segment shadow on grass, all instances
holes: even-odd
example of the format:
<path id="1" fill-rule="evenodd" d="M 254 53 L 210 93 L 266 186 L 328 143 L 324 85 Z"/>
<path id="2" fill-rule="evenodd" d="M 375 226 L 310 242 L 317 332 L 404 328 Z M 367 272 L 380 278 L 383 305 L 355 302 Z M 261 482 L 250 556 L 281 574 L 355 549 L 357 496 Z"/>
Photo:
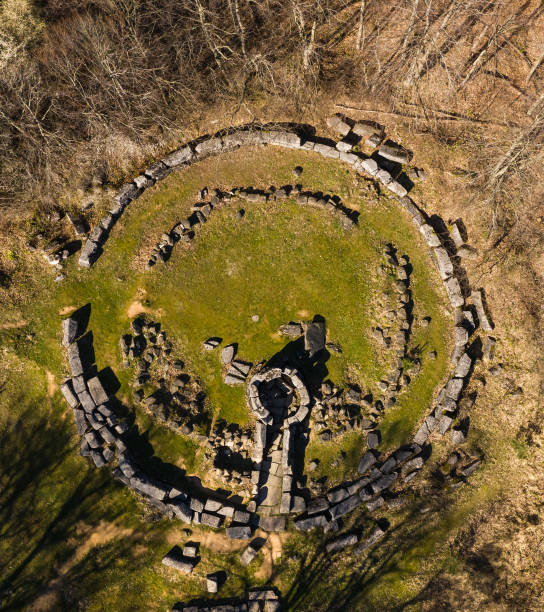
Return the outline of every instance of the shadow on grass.
<path id="1" fill-rule="evenodd" d="M 55 567 L 71 550 L 68 540 L 78 546 L 76 524 L 81 521 L 90 522 L 103 519 L 112 520 L 116 514 L 112 507 L 103 506 L 97 520 L 96 508 L 111 487 L 110 474 L 85 468 L 75 456 L 73 426 L 70 420 L 52 412 L 47 416 L 38 416 L 41 406 L 29 406 L 18 419 L 7 423 L 0 435 L 0 573 L 0 608 L 7 610 L 19 610 L 28 605 L 54 576 Z"/>
<path id="2" fill-rule="evenodd" d="M 424 552 L 416 550 L 420 544 L 428 545 L 428 539 L 436 536 L 437 525 L 428 514 L 423 515 L 420 511 L 428 500 L 420 499 L 413 502 L 401 521 L 389 527 L 380 541 L 367 551 L 357 553 L 352 547 L 336 553 L 326 553 L 326 543 L 338 538 L 338 533 L 325 538 L 321 532 L 304 534 L 308 541 L 316 546 L 313 553 L 300 549 L 300 542 L 287 543 L 284 552 L 284 559 L 295 559 L 299 563 L 290 589 L 283 594 L 287 609 L 291 611 L 305 610 L 335 612 L 343 612 L 349 610 L 360 610 L 365 612 L 391 610 L 400 611 L 408 608 L 412 604 L 423 600 L 425 589 L 411 600 L 387 606 L 372 602 L 367 593 L 376 587 L 388 590 L 394 587 L 391 582 L 410 578 L 411 571 L 407 566 L 416 561 L 422 563 Z M 361 514 L 349 522 L 349 532 L 362 533 L 361 542 L 379 524 L 365 514 Z M 439 512 L 445 501 L 439 494 L 433 502 L 435 512 Z M 279 565 L 269 581 L 274 581 L 285 568 Z"/>

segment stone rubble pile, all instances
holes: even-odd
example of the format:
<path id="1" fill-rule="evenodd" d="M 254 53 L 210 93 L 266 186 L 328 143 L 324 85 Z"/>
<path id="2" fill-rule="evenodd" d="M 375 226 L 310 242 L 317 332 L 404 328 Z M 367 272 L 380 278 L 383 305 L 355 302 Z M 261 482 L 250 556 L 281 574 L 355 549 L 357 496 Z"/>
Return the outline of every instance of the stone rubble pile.
<path id="1" fill-rule="evenodd" d="M 63 344 L 67 349 L 68 362 L 73 376 L 61 383 L 61 391 L 74 412 L 77 429 L 81 439 L 81 455 L 90 457 L 97 467 L 102 467 L 108 463 L 118 462 L 113 471 L 114 477 L 131 489 L 139 496 L 169 518 L 178 518 L 187 523 L 202 524 L 219 529 L 225 522 L 231 523 L 226 532 L 234 537 L 250 537 L 256 520 L 238 504 L 232 505 L 228 501 L 207 497 L 205 493 L 200 496 L 182 490 L 148 474 L 128 448 L 126 436 L 130 428 L 127 422 L 118 418 L 113 410 L 117 403 L 114 396 L 108 393 L 96 371 L 91 333 L 85 330 L 75 315 L 63 321 Z"/>
<path id="2" fill-rule="evenodd" d="M 253 433 L 249 430 L 243 429 L 235 424 L 229 424 L 221 418 L 216 423 L 208 439 L 208 444 L 205 454 L 207 459 L 213 458 L 213 465 L 211 469 L 217 479 L 222 480 L 225 485 L 239 487 L 249 497 L 251 490 L 251 458 L 253 447 Z"/>
<path id="3" fill-rule="evenodd" d="M 481 466 L 482 461 L 480 457 L 476 457 L 464 449 L 458 448 L 450 454 L 448 458 L 440 467 L 440 473 L 447 488 L 451 490 L 455 489 L 461 486 L 466 482 L 467 478 L 477 471 Z"/>
<path id="4" fill-rule="evenodd" d="M 174 546 L 162 559 L 162 564 L 166 566 L 177 570 L 184 574 L 191 574 L 195 567 L 199 563 L 200 559 L 197 555 L 197 547 L 189 545 L 182 550 L 178 546 Z"/>
<path id="5" fill-rule="evenodd" d="M 252 588 L 244 598 L 223 600 L 222 602 L 197 600 L 192 603 L 178 603 L 172 608 L 173 612 L 281 612 L 283 609 L 278 595 L 274 589 L 267 587 L 259 587 L 257 588 Z"/>
<path id="6" fill-rule="evenodd" d="M 133 388 L 133 399 L 164 425 L 173 431 L 185 435 L 203 435 L 207 430 L 210 418 L 204 404 L 205 396 L 199 384 L 185 371 L 183 361 L 172 358 L 172 345 L 168 339 L 165 331 L 161 329 L 160 323 L 137 317 L 131 323 L 132 334 L 123 335 L 120 341 L 120 347 L 124 365 L 134 367 Z M 150 385 L 155 387 L 153 391 L 149 392 Z M 144 392 L 144 388 L 148 390 L 147 397 Z"/>
<path id="7" fill-rule="evenodd" d="M 294 523 L 295 529 L 303 531 L 319 528 L 329 531 L 338 529 L 338 519 L 363 505 L 369 514 L 384 505 L 386 500 L 384 496 L 393 486 L 407 475 L 420 470 L 424 464 L 420 445 L 413 444 L 400 448 L 383 460 L 379 460 L 378 454 L 371 450 L 367 451 L 361 460 L 358 469 L 362 477 L 352 482 L 347 482 L 335 487 L 327 492 L 324 496 L 313 499 L 309 502 L 305 513 L 295 518 Z"/>

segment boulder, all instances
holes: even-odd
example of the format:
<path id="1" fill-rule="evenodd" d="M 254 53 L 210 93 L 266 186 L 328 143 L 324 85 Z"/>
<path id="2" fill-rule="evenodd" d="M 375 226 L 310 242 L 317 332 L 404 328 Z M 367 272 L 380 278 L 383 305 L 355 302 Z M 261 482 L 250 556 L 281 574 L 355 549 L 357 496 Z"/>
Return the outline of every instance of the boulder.
<path id="1" fill-rule="evenodd" d="M 327 498 L 330 503 L 333 504 L 337 503 L 349 497 L 349 493 L 344 487 L 338 487 L 330 490 L 327 494 Z"/>
<path id="2" fill-rule="evenodd" d="M 326 545 L 326 549 L 328 553 L 336 552 L 337 551 L 342 550 L 348 546 L 355 545 L 358 541 L 358 536 L 355 534 L 347 534 L 330 542 Z"/>
<path id="3" fill-rule="evenodd" d="M 163 565 L 173 568 L 185 574 L 190 574 L 193 570 L 198 561 L 197 559 L 183 556 L 180 552 L 179 547 L 175 546 L 163 557 L 162 562 Z"/>
<path id="4" fill-rule="evenodd" d="M 362 169 L 369 174 L 373 176 L 374 176 L 378 173 L 379 169 L 379 167 L 377 163 L 374 159 L 370 158 L 365 158 L 367 159 L 362 160 L 361 165 Z"/>
<path id="5" fill-rule="evenodd" d="M 438 422 L 437 427 L 436 426 L 437 431 L 440 435 L 444 435 L 450 427 L 453 421 L 452 417 L 447 415 L 443 415 Z"/>
<path id="6" fill-rule="evenodd" d="M 163 158 L 162 161 L 165 165 L 171 168 L 174 168 L 183 164 L 189 163 L 193 157 L 193 152 L 189 146 L 185 146 L 181 148 L 174 151 Z"/>
<path id="7" fill-rule="evenodd" d="M 363 474 L 366 472 L 375 464 L 377 460 L 375 456 L 372 452 L 368 451 L 362 458 L 360 462 L 358 468 L 358 473 Z"/>
<path id="8" fill-rule="evenodd" d="M 198 543 L 194 543 L 189 544 L 186 544 L 183 549 L 183 556 L 186 557 L 191 558 L 195 558 L 196 560 L 198 553 Z"/>
<path id="9" fill-rule="evenodd" d="M 154 499 L 161 501 L 166 497 L 169 490 L 168 486 L 160 482 L 150 478 L 143 474 L 134 474 L 130 479 L 130 487 L 141 493 L 142 493 Z"/>
<path id="10" fill-rule="evenodd" d="M 368 538 L 367 538 L 360 543 L 355 550 L 356 553 L 360 553 L 363 552 L 375 544 L 385 535 L 385 531 L 380 528 L 381 527 L 376 527 L 371 533 Z"/>
<path id="11" fill-rule="evenodd" d="M 408 192 L 406 188 L 397 181 L 393 180 L 392 181 L 386 184 L 387 188 L 398 196 L 402 197 L 406 196 Z"/>
<path id="12" fill-rule="evenodd" d="M 318 498 L 311 499 L 308 505 L 307 510 L 307 515 L 311 515 L 324 512 L 329 509 L 329 504 L 325 498 L 320 497 Z"/>
<path id="13" fill-rule="evenodd" d="M 393 181 L 391 174 L 386 170 L 384 169 L 379 169 L 375 176 L 382 184 L 387 185 Z"/>
<path id="14" fill-rule="evenodd" d="M 312 516 L 301 518 L 295 519 L 294 524 L 295 529 L 299 531 L 305 531 L 310 530 L 316 528 L 322 528 L 326 527 L 329 522 L 324 514 L 318 514 Z"/>
<path id="15" fill-rule="evenodd" d="M 92 344 L 92 336 L 87 334 L 77 341 L 69 345 L 67 352 L 68 361 L 73 377 L 81 375 L 94 363 L 94 352 Z"/>
<path id="16" fill-rule="evenodd" d="M 338 518 L 350 512 L 359 506 L 362 502 L 359 495 L 352 495 L 335 506 L 331 507 L 330 512 L 331 516 L 333 520 Z"/>
<path id="17" fill-rule="evenodd" d="M 307 327 L 304 334 L 304 349 L 309 352 L 311 357 L 325 348 L 326 332 L 325 323 L 322 321 L 315 321 L 310 324 Z"/>
<path id="18" fill-rule="evenodd" d="M 202 141 L 196 145 L 195 150 L 199 157 L 204 157 L 214 155 L 221 153 L 223 146 L 221 139 L 216 137 L 212 137 Z"/>
<path id="19" fill-rule="evenodd" d="M 248 566 L 258 554 L 258 550 L 250 544 L 243 552 L 240 558 L 240 563 L 244 566 Z"/>
<path id="20" fill-rule="evenodd" d="M 426 223 L 425 218 L 423 214 L 414 202 L 407 195 L 398 199 L 400 204 L 406 211 L 410 216 L 415 225 L 419 228 Z"/>
<path id="21" fill-rule="evenodd" d="M 496 342 L 495 338 L 489 336 L 485 338 L 483 348 L 483 353 L 484 359 L 491 362 L 494 358 L 496 346 Z"/>
<path id="22" fill-rule="evenodd" d="M 87 385 L 90 393 L 93 400 L 97 406 L 106 403 L 109 399 L 109 395 L 105 390 L 98 376 L 96 376 L 87 380 Z"/>
<path id="23" fill-rule="evenodd" d="M 379 443 L 379 433 L 375 431 L 372 431 L 368 433 L 367 438 L 367 445 L 369 449 L 375 449 L 378 447 Z"/>
<path id="24" fill-rule="evenodd" d="M 458 249 L 463 246 L 464 242 L 464 241 L 457 223 L 453 223 L 450 232 L 451 237 L 454 243 L 456 248 Z"/>
<path id="25" fill-rule="evenodd" d="M 96 405 L 92 399 L 92 398 L 88 391 L 84 390 L 78 394 L 78 398 L 81 404 L 86 412 L 91 412 L 96 409 Z"/>
<path id="26" fill-rule="evenodd" d="M 464 443 L 466 438 L 466 437 L 463 431 L 455 428 L 450 431 L 450 436 L 451 442 L 455 445 L 459 445 Z"/>
<path id="27" fill-rule="evenodd" d="M 303 333 L 302 324 L 292 322 L 287 324 L 283 325 L 279 328 L 280 333 L 287 336 L 292 338 L 300 336 Z"/>
<path id="28" fill-rule="evenodd" d="M 217 512 L 219 511 L 222 506 L 222 503 L 218 501 L 211 498 L 208 498 L 205 503 L 204 507 L 204 511 Z"/>
<path id="29" fill-rule="evenodd" d="M 218 515 L 207 512 L 202 512 L 200 519 L 202 524 L 212 527 L 217 528 L 222 524 L 223 517 Z"/>
<path id="30" fill-rule="evenodd" d="M 234 521 L 240 523 L 248 523 L 250 519 L 250 513 L 242 510 L 235 510 L 233 518 Z"/>
<path id="31" fill-rule="evenodd" d="M 80 331 L 78 322 L 75 318 L 68 317 L 62 321 L 62 326 L 63 334 L 62 345 L 65 347 L 67 347 L 72 343 L 81 335 L 81 331 Z"/>
<path id="32" fill-rule="evenodd" d="M 382 129 L 375 124 L 371 122 L 365 121 L 358 121 L 353 125 L 352 131 L 363 139 L 366 140 L 372 136 L 378 135 L 382 140 L 384 135 Z"/>
<path id="33" fill-rule="evenodd" d="M 139 189 L 143 191 L 144 190 L 149 187 L 153 186 L 154 183 L 155 182 L 143 174 L 136 177 L 133 182 L 137 187 Z"/>
<path id="34" fill-rule="evenodd" d="M 213 350 L 218 347 L 221 342 L 221 339 L 217 337 L 209 337 L 203 344 L 205 350 Z"/>
<path id="35" fill-rule="evenodd" d="M 451 277 L 444 282 L 445 288 L 449 298 L 451 304 L 454 308 L 457 307 L 463 306 L 464 302 L 459 282 L 456 277 Z"/>
<path id="36" fill-rule="evenodd" d="M 343 119 L 341 115 L 336 114 L 327 119 L 327 125 L 328 127 L 344 136 L 350 132 L 350 127 Z"/>
<path id="37" fill-rule="evenodd" d="M 430 432 L 426 423 L 423 423 L 419 429 L 417 431 L 414 437 L 414 442 L 417 444 L 424 444 L 429 436 Z"/>
<path id="38" fill-rule="evenodd" d="M 402 468 L 402 472 L 405 473 L 415 470 L 420 470 L 424 465 L 424 461 L 423 457 L 419 456 L 408 461 L 404 464 Z"/>
<path id="39" fill-rule="evenodd" d="M 314 147 L 314 151 L 326 157 L 339 159 L 339 152 L 335 148 L 328 145 L 322 144 L 317 142 Z"/>
<path id="40" fill-rule="evenodd" d="M 97 468 L 100 468 L 106 465 L 106 461 L 102 453 L 98 450 L 91 450 L 90 452 L 90 456 L 94 463 Z"/>
<path id="41" fill-rule="evenodd" d="M 116 194 L 113 199 L 116 204 L 123 208 L 127 206 L 130 202 L 137 198 L 142 194 L 142 190 L 138 188 L 134 182 L 132 182 L 123 185 Z"/>
<path id="42" fill-rule="evenodd" d="M 88 424 L 85 415 L 84 411 L 79 408 L 74 408 L 73 413 L 74 411 L 74 417 L 78 433 L 81 437 L 88 429 Z"/>
<path id="43" fill-rule="evenodd" d="M 220 575 L 217 573 L 207 574 L 206 581 L 206 587 L 208 592 L 214 594 L 218 591 L 220 584 Z"/>
<path id="44" fill-rule="evenodd" d="M 428 246 L 433 248 L 442 246 L 441 245 L 440 241 L 434 230 L 431 226 L 425 223 L 419 227 L 419 229 L 424 238 L 424 239 Z"/>
<path id="45" fill-rule="evenodd" d="M 452 276 L 454 271 L 452 262 L 448 254 L 448 253 L 444 247 L 436 247 L 434 251 L 438 269 L 441 277 L 444 281 L 451 276 Z"/>
<path id="46" fill-rule="evenodd" d="M 446 386 L 446 397 L 456 400 L 460 397 L 463 387 L 464 381 L 460 378 L 454 378 L 449 380 Z"/>
<path id="47" fill-rule="evenodd" d="M 397 461 L 393 455 L 391 455 L 383 464 L 380 469 L 384 474 L 387 474 L 392 471 L 395 466 L 397 465 Z"/>
<path id="48" fill-rule="evenodd" d="M 398 477 L 398 473 L 394 472 L 393 473 L 384 475 L 376 481 L 370 485 L 374 493 L 376 494 L 388 488 L 395 482 Z"/>
<path id="49" fill-rule="evenodd" d="M 299 148 L 301 144 L 301 140 L 299 136 L 293 132 L 277 130 L 273 130 L 271 131 L 263 131 L 262 135 L 264 143 L 291 148 Z"/>
<path id="50" fill-rule="evenodd" d="M 204 507 L 204 503 L 199 499 L 195 497 L 192 497 L 190 501 L 190 509 L 194 511 L 195 512 L 201 513 L 203 511 Z"/>
<path id="51" fill-rule="evenodd" d="M 461 326 L 456 326 L 454 330 L 454 340 L 456 346 L 463 346 L 467 344 L 469 335 L 467 330 Z"/>
<path id="52" fill-rule="evenodd" d="M 79 266 L 85 268 L 90 268 L 100 256 L 102 252 L 101 246 L 91 240 L 87 240 L 81 251 L 78 261 Z"/>
<path id="53" fill-rule="evenodd" d="M 230 386 L 233 386 L 242 384 L 245 382 L 245 378 L 228 373 L 227 374 L 224 379 L 224 383 Z"/>
<path id="54" fill-rule="evenodd" d="M 472 359 L 468 354 L 464 352 L 459 358 L 456 366 L 454 372 L 454 377 L 459 378 L 465 378 L 468 374 L 472 365 Z M 484 345 L 484 355 L 485 353 L 485 343 Z"/>
<path id="55" fill-rule="evenodd" d="M 237 360 L 231 361 L 231 367 L 229 370 L 229 374 L 246 378 L 253 364 Z"/>
<path id="56" fill-rule="evenodd" d="M 259 516 L 259 527 L 265 531 L 271 532 L 274 531 L 284 531 L 286 524 L 286 516 Z"/>
<path id="57" fill-rule="evenodd" d="M 234 539 L 247 539 L 251 538 L 251 529 L 249 525 L 232 525 L 226 529 L 226 533 L 229 538 Z"/>
<path id="58" fill-rule="evenodd" d="M 175 516 L 184 522 L 190 524 L 192 521 L 193 516 L 193 512 L 185 502 L 181 501 L 174 500 L 168 503 L 168 507 L 171 509 Z"/>
<path id="59" fill-rule="evenodd" d="M 234 358 L 236 354 L 236 344 L 229 344 L 222 349 L 221 356 L 221 364 L 229 364 Z"/>
<path id="60" fill-rule="evenodd" d="M 406 164 L 409 163 L 412 157 L 412 153 L 408 151 L 399 145 L 391 142 L 388 142 L 381 145 L 378 151 L 379 155 L 391 161 L 402 164 Z"/>
<path id="61" fill-rule="evenodd" d="M 65 399 L 71 408 L 76 408 L 80 404 L 79 400 L 74 390 L 73 385 L 71 379 L 66 379 L 60 386 L 60 390 Z"/>

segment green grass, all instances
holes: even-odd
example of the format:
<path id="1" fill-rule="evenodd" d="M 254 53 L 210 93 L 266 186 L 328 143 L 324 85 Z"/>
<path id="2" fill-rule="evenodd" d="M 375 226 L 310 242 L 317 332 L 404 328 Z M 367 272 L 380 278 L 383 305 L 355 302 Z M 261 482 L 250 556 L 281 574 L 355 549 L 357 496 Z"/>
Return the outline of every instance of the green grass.
<path id="1" fill-rule="evenodd" d="M 121 370 L 118 340 L 129 329 L 128 306 L 135 300 L 142 301 L 174 341 L 174 355 L 182 358 L 206 391 L 213 414 L 241 424 L 249 419 L 242 390 L 222 384 L 218 351 L 203 352 L 202 341 L 213 334 L 239 344 L 239 355 L 254 362 L 269 359 L 287 344 L 276 332 L 281 323 L 323 315 L 331 338 L 342 346 L 342 355 L 332 354 L 326 364 L 327 376 L 337 384 L 353 382 L 368 390 L 383 373 L 383 355 L 370 338 L 371 314 L 384 282 L 376 274 L 384 244 L 391 242 L 410 257 L 416 314 L 433 318 L 429 329 L 417 329 L 411 343 L 422 350 L 423 369 L 380 425 L 384 449 L 401 444 L 429 408 L 432 392 L 447 371 L 447 341 L 451 325 L 444 312 L 444 296 L 435 290 L 438 280 L 419 234 L 391 199 L 370 197 L 361 182 L 342 165 L 307 154 L 266 149 L 253 156 L 247 150 L 207 161 L 169 178 L 130 206 L 105 246 L 105 254 L 90 271 L 78 271 L 72 261 L 66 281 L 57 286 L 47 274 L 29 275 L 28 300 L 21 313 L 29 325 L 19 330 L 0 330 L 0 342 L 11 350 L 21 372 L 3 393 L 2 422 L 31 412 L 38 423 L 36 437 L 43 443 L 58 434 L 59 461 L 52 452 L 48 478 L 27 482 L 36 502 L 21 498 L 30 507 L 35 526 L 24 548 L 36 551 L 30 563 L 25 564 L 25 549 L 11 555 L 11 567 L 17 569 L 14 601 L 30 601 L 54 575 L 54 567 L 66 559 L 82 540 L 77 531 L 77 522 L 94 525 L 104 519 L 134 530 L 132 535 L 117 539 L 85 556 L 69 576 L 72 601 L 84 599 L 88 610 L 111 609 L 148 609 L 170 606 L 175 599 L 202 594 L 202 582 L 173 578 L 160 567 L 159 559 L 166 550 L 165 536 L 178 526 L 165 521 L 150 523 L 141 521 L 141 507 L 103 471 L 90 470 L 74 449 L 72 418 L 58 395 L 46 399 L 44 369 L 59 379 L 67 370 L 60 344 L 61 308 L 92 303 L 91 324 L 99 369 L 110 365 L 122 383 L 119 395 L 130 405 L 130 370 Z M 235 203 L 215 212 L 186 252 L 178 244 L 169 262 L 144 273 L 137 265 L 159 236 L 187 214 L 201 186 L 274 186 L 293 182 L 291 169 L 300 163 L 305 167 L 301 180 L 305 188 L 340 195 L 345 205 L 360 210 L 359 226 L 348 232 L 326 213 L 300 207 L 293 201 L 265 204 L 244 203 L 246 217 L 237 221 Z M 138 424 L 162 461 L 183 464 L 188 472 L 203 476 L 198 443 L 165 430 L 138 409 Z M 363 448 L 359 434 L 351 434 L 330 447 L 316 443 L 307 450 L 323 459 L 320 469 L 334 478 L 352 475 Z M 222 558 L 236 575 L 220 594 L 234 593 L 254 579 L 229 556 Z M 329 466 L 341 448 L 347 453 L 346 465 L 336 469 Z M 426 352 L 438 350 L 438 360 L 427 361 Z M 49 521 L 60 515 L 52 533 Z M 23 512 L 23 506 L 17 506 L 15 516 Z M 23 590 L 32 584 L 24 600 Z"/>

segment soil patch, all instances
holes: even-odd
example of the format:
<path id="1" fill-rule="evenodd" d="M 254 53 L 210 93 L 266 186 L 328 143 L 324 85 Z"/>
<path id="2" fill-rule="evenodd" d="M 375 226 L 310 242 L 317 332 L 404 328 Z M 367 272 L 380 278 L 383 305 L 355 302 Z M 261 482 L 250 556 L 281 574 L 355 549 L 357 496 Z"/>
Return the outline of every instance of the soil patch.
<path id="1" fill-rule="evenodd" d="M 47 387 L 47 397 L 51 398 L 54 394 L 58 388 L 55 377 L 50 371 L 46 371 Z"/>

